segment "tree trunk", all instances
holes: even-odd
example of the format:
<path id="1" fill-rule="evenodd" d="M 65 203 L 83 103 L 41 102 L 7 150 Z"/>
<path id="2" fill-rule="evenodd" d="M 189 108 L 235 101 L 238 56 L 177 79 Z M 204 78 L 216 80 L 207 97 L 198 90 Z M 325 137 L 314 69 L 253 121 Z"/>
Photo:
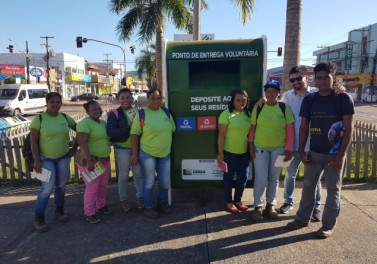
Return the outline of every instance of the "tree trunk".
<path id="1" fill-rule="evenodd" d="M 162 28 L 159 28 L 156 35 L 156 67 L 157 89 L 158 87 L 161 91 L 163 96 L 164 96 L 164 75 L 163 62 L 162 53 L 163 55 L 162 48 L 162 44 L 163 32 Z"/>
<path id="2" fill-rule="evenodd" d="M 201 35 L 200 37 L 201 32 L 200 28 L 201 6 L 201 0 L 194 0 L 194 4 L 193 21 L 193 40 L 201 40 Z"/>
<path id="3" fill-rule="evenodd" d="M 285 91 L 290 90 L 291 86 L 289 80 L 289 70 L 294 66 L 299 65 L 300 61 L 300 50 L 301 32 L 302 10 L 302 0 L 287 0 L 286 26 L 285 41 L 284 54 L 283 75 L 282 82 L 282 93 Z"/>

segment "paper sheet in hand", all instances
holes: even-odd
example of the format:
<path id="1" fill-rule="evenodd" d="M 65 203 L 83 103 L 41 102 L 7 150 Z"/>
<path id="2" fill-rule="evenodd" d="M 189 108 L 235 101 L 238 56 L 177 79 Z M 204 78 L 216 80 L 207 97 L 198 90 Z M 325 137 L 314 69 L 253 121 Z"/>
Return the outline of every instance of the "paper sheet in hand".
<path id="1" fill-rule="evenodd" d="M 87 170 L 85 167 L 78 167 L 79 170 L 83 178 L 84 177 L 89 182 L 90 182 L 95 179 L 99 176 L 103 174 L 105 171 L 103 164 L 99 161 L 94 164 L 94 170 L 92 171 Z M 81 168 L 84 168 L 82 171 Z"/>
<path id="2" fill-rule="evenodd" d="M 284 161 L 285 155 L 279 155 L 276 160 L 274 166 L 277 167 L 288 167 L 292 161 L 294 159 L 292 158 L 288 161 L 284 162 L 286 161 Z"/>
<path id="3" fill-rule="evenodd" d="M 40 173 L 38 173 L 33 170 L 32 175 L 34 177 L 40 180 L 41 181 L 47 182 L 47 184 L 50 180 L 51 175 L 51 171 L 48 170 L 44 168 L 42 168 L 42 172 Z"/>
<path id="4" fill-rule="evenodd" d="M 218 163 L 218 166 L 222 171 L 227 172 L 228 172 L 228 168 L 227 163 L 223 161 L 224 162 Z"/>

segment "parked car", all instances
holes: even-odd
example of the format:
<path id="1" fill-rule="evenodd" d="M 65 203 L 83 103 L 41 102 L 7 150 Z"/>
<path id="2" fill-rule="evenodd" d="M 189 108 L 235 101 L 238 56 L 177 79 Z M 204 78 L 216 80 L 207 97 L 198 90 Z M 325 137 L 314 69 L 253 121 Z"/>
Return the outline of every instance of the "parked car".
<path id="1" fill-rule="evenodd" d="M 38 112 L 42 112 L 46 104 L 45 97 L 49 91 L 47 85 L 41 84 L 5 84 L 0 86 L 0 114 L 12 116 L 26 114 L 34 114 Z"/>
<path id="2" fill-rule="evenodd" d="M 91 93 L 85 93 L 77 96 L 73 96 L 71 97 L 71 101 L 75 101 L 86 100 L 86 101 L 93 100 L 98 100 L 99 98 L 98 96 Z"/>
<path id="3" fill-rule="evenodd" d="M 99 94 L 98 96 L 100 101 L 102 98 L 102 100 L 105 99 L 107 100 L 109 96 L 108 94 Z"/>

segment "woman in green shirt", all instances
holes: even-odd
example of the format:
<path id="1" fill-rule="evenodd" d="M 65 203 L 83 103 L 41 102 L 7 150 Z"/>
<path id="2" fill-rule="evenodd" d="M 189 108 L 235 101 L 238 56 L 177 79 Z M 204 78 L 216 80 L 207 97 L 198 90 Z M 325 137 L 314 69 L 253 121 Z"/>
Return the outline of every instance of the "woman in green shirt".
<path id="1" fill-rule="evenodd" d="M 247 137 L 250 127 L 250 114 L 248 108 L 249 102 L 249 98 L 245 90 L 238 89 L 231 92 L 231 100 L 229 103 L 228 108 L 221 113 L 219 118 L 218 135 L 218 150 L 217 161 L 219 164 L 226 163 L 228 170 L 224 172 L 223 181 L 223 185 L 226 205 L 226 209 L 234 214 L 240 211 L 246 211 L 248 207 L 242 204 L 241 200 L 247 179 L 249 164 L 249 159 Z M 234 195 L 234 201 L 232 198 L 232 191 L 233 181 L 235 173 L 237 174 L 236 185 Z"/>
<path id="2" fill-rule="evenodd" d="M 170 207 L 168 203 L 168 192 L 170 185 L 170 168 L 171 164 L 170 157 L 172 138 L 172 134 L 176 128 L 172 117 L 166 108 L 161 108 L 162 98 L 161 90 L 154 88 L 147 92 L 147 98 L 148 106 L 137 113 L 134 119 L 131 130 L 132 152 L 131 163 L 134 167 L 139 161 L 144 179 L 144 184 L 143 193 L 145 210 L 143 215 L 149 218 L 157 218 L 159 215 L 156 209 L 163 213 L 170 213 Z M 156 171 L 158 176 L 159 190 L 157 209 L 153 197 L 153 189 Z M 140 116 L 142 112 L 144 116 Z"/>
<path id="3" fill-rule="evenodd" d="M 31 149 L 34 161 L 33 168 L 35 173 L 41 173 L 45 171 L 50 171 L 50 178 L 48 182 L 42 180 L 42 186 L 37 198 L 35 209 L 35 218 L 34 227 L 37 232 L 44 232 L 48 230 L 45 220 L 45 212 L 49 198 L 53 190 L 55 190 L 54 197 L 56 209 L 55 212 L 55 218 L 60 222 L 66 222 L 69 220 L 64 211 L 66 184 L 70 176 L 69 135 L 70 129 L 76 130 L 76 122 L 70 117 L 59 112 L 62 104 L 62 98 L 60 94 L 55 92 L 49 92 L 46 97 L 47 110 L 41 114 L 35 116 L 30 126 L 30 137 Z"/>
<path id="4" fill-rule="evenodd" d="M 81 165 L 76 164 L 81 172 L 86 169 L 92 172 L 95 168 L 95 163 L 100 162 L 104 168 L 104 172 L 90 182 L 83 177 L 86 187 L 84 195 L 84 211 L 87 221 L 92 224 L 100 222 L 100 219 L 96 216 L 96 212 L 107 214 L 111 213 L 111 212 L 106 203 L 106 195 L 107 187 L 110 171 L 110 145 L 109 138 L 106 132 L 106 122 L 100 118 L 103 112 L 98 102 L 92 100 L 83 105 L 88 116 L 79 122 L 77 126 L 77 139 L 80 149 L 80 153 L 83 164 Z"/>

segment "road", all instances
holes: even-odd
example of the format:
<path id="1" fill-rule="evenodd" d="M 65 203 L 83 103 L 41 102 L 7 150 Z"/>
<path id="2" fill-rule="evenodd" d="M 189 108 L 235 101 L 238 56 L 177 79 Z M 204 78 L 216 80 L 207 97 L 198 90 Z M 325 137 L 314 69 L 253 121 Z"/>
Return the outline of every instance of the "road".
<path id="1" fill-rule="evenodd" d="M 355 115 L 354 120 L 358 120 L 364 122 L 376 125 L 377 123 L 377 104 L 375 103 L 355 103 Z"/>

